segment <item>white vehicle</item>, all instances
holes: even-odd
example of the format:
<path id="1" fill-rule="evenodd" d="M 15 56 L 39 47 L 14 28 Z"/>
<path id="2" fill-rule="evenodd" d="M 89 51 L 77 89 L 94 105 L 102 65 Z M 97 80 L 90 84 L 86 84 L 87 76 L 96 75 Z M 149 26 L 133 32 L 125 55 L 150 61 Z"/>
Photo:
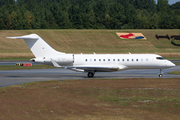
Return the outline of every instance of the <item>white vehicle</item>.
<path id="1" fill-rule="evenodd" d="M 26 43 L 36 58 L 31 59 L 31 61 L 49 65 L 53 65 L 54 67 L 58 67 L 72 70 L 78 72 L 87 72 L 87 76 L 90 77 L 88 78 L 93 77 L 96 72 L 110 72 L 121 71 L 131 69 L 160 69 L 160 73 L 158 74 L 159 78 L 163 76 L 162 71 L 162 69 L 174 67 L 176 65 L 172 63 L 172 62 L 165 59 L 161 56 L 154 54 L 130 54 L 132 53 L 126 54 L 75 54 L 68 54 L 56 51 L 44 41 L 41 37 L 36 34 L 31 34 L 29 35 L 22 36 L 16 37 L 8 37 L 6 38 L 19 39 L 24 39 Z"/>

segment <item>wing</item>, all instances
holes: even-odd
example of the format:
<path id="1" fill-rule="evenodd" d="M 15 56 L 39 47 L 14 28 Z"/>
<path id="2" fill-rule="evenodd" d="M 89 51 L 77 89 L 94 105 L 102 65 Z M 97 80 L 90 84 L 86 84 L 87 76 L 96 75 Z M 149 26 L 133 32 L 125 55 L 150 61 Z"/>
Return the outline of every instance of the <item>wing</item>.
<path id="1" fill-rule="evenodd" d="M 68 69 L 79 72 L 88 72 L 92 71 L 99 72 L 109 72 L 120 71 L 128 69 L 126 68 L 128 67 L 124 65 L 112 66 L 106 66 L 92 65 L 87 65 L 83 66 L 85 65 L 81 66 L 60 66 L 57 62 L 52 59 L 51 58 L 52 64 L 53 62 L 54 67 L 59 67 L 63 68 Z"/>

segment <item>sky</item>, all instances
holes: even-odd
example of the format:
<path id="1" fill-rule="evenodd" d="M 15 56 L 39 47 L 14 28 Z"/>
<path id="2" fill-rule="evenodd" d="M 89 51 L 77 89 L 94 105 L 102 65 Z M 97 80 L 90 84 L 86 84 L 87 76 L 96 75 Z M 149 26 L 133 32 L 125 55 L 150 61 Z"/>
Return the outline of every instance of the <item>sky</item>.
<path id="1" fill-rule="evenodd" d="M 169 0 L 169 4 L 171 5 L 177 2 L 180 2 L 180 0 Z M 155 0 L 157 4 L 157 2 L 159 0 Z"/>

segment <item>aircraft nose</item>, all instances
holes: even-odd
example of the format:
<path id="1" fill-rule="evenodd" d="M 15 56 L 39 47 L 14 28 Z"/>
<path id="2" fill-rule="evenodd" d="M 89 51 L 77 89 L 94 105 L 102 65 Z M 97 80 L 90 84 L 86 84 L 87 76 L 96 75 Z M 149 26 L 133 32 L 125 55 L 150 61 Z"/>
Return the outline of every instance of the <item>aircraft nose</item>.
<path id="1" fill-rule="evenodd" d="M 177 66 L 173 63 L 169 61 L 168 64 L 169 67 L 174 67 Z"/>

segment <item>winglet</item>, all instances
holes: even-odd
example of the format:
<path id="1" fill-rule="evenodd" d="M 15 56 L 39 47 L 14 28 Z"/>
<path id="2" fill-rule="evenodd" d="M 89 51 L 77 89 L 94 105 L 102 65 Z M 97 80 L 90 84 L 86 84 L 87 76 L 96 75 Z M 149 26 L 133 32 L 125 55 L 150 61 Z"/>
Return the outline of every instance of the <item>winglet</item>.
<path id="1" fill-rule="evenodd" d="M 51 60 L 52 64 L 53 62 L 54 67 L 61 67 L 57 62 L 52 59 Z"/>

